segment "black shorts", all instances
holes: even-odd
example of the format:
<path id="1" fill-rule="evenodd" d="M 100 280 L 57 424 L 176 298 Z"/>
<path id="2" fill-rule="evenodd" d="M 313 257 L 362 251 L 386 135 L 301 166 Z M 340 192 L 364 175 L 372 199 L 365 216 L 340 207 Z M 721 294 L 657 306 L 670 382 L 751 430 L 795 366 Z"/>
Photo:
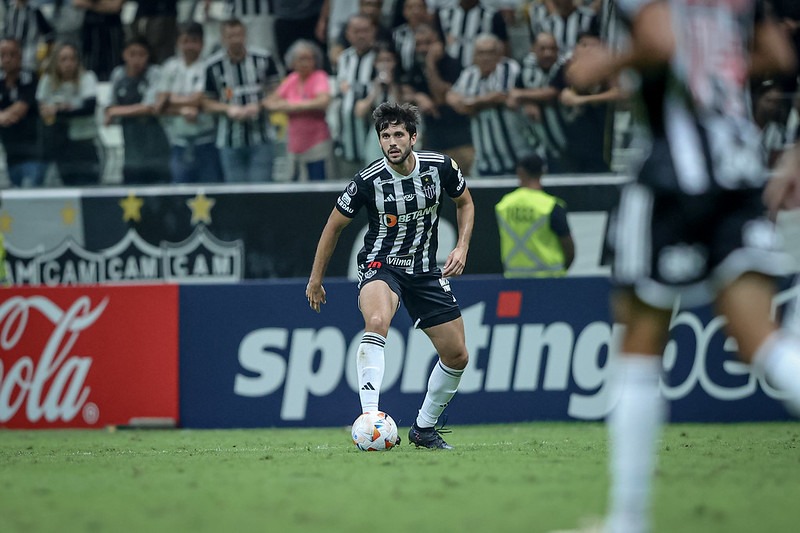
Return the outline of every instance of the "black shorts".
<path id="1" fill-rule="evenodd" d="M 373 261 L 369 266 L 360 264 L 358 275 L 358 286 L 359 290 L 368 283 L 378 280 L 384 281 L 398 296 L 405 307 L 416 328 L 423 329 L 449 322 L 458 318 L 461 314 L 457 301 L 450 288 L 449 280 L 442 277 L 440 273 L 412 274 Z"/>
<path id="2" fill-rule="evenodd" d="M 711 302 L 719 290 L 746 272 L 757 272 L 773 276 L 784 275 L 791 270 L 791 258 L 783 251 L 780 237 L 774 224 L 766 218 L 760 189 L 718 190 L 692 196 L 679 192 L 655 190 L 640 184 L 631 184 L 625 188 L 608 236 L 614 254 L 613 277 L 618 285 L 633 288 L 639 298 L 648 304 L 661 308 L 670 308 L 678 296 L 684 306 L 702 305 Z"/>

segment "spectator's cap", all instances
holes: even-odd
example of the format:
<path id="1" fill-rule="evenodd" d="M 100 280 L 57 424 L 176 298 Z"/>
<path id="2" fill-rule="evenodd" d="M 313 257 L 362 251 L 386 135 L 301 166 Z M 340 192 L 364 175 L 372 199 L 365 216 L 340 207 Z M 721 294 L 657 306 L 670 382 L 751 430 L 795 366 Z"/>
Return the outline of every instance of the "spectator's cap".
<path id="1" fill-rule="evenodd" d="M 545 164 L 543 160 L 539 155 L 532 153 L 520 158 L 517 165 L 518 170 L 522 171 L 526 176 L 536 178 L 540 177 L 545 172 Z"/>

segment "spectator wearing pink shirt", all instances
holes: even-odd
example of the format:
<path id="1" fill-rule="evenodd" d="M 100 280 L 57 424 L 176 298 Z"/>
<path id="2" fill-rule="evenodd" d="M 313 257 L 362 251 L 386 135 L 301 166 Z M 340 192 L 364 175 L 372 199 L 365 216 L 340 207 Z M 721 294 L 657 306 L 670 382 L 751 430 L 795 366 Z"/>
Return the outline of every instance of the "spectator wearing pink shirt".
<path id="1" fill-rule="evenodd" d="M 293 179 L 298 181 L 323 180 L 330 175 L 328 169 L 332 153 L 332 142 L 325 115 L 328 106 L 331 100 L 328 75 L 322 68 L 322 52 L 316 44 L 307 40 L 298 40 L 288 50 L 286 56 L 286 64 L 292 71 L 274 92 L 265 98 L 263 102 L 264 107 L 271 112 L 285 112 L 288 116 L 288 150 L 290 157 Z"/>

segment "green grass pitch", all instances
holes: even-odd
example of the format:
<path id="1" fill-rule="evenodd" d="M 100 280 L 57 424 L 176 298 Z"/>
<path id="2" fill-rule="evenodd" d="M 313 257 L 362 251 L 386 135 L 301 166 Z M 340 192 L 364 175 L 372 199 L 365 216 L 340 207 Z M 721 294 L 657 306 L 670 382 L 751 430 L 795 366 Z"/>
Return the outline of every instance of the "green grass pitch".
<path id="1" fill-rule="evenodd" d="M 350 442 L 346 429 L 13 431 L 0 431 L 0 532 L 140 531 L 155 532 L 389 532 L 398 533 L 451 532 L 538 532 L 575 527 L 586 518 L 603 514 L 607 490 L 606 435 L 603 425 L 595 423 L 526 423 L 510 425 L 456 426 L 448 438 L 456 451 L 418 450 L 406 443 L 388 452 L 361 453 Z M 669 425 L 659 443 L 660 459 L 655 490 L 655 532 L 787 532 L 800 530 L 800 425 L 793 423 L 719 425 Z"/>

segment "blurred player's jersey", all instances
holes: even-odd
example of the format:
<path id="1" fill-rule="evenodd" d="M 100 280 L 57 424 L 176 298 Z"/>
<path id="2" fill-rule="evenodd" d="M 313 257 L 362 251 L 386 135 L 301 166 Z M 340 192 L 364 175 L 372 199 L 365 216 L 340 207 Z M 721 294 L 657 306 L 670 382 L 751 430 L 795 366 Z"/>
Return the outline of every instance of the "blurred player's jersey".
<path id="1" fill-rule="evenodd" d="M 700 194 L 711 190 L 753 188 L 762 186 L 766 178 L 760 151 L 760 136 L 747 111 L 747 90 L 749 54 L 755 24 L 765 18 L 763 0 L 670 0 L 673 30 L 675 34 L 676 50 L 669 69 L 643 74 L 641 92 L 647 120 L 653 136 L 649 157 L 640 172 L 640 181 L 653 187 L 693 194 Z M 619 0 L 618 8 L 629 21 L 648 0 Z"/>
<path id="2" fill-rule="evenodd" d="M 427 273 L 437 271 L 436 256 L 438 244 L 438 223 L 444 194 L 452 198 L 460 196 L 466 188 L 466 183 L 457 164 L 447 156 L 436 152 L 415 152 L 416 164 L 414 170 L 406 177 L 392 170 L 384 158 L 375 161 L 362 170 L 347 186 L 336 202 L 336 208 L 344 216 L 352 219 L 363 206 L 366 210 L 369 224 L 363 246 L 358 255 L 358 263 L 363 266 L 375 261 L 411 273 Z"/>

